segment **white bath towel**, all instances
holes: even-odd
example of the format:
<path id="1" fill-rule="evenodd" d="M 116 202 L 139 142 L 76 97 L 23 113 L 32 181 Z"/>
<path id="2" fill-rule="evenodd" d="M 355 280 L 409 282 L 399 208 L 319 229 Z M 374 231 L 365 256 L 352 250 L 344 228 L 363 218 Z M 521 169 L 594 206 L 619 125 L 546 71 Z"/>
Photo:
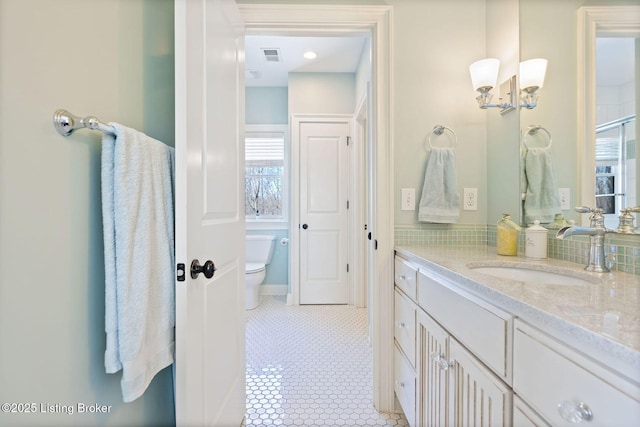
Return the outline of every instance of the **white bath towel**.
<path id="1" fill-rule="evenodd" d="M 449 147 L 432 147 L 428 156 L 422 193 L 419 206 L 418 220 L 423 222 L 446 223 L 454 223 L 458 221 L 460 213 L 460 200 L 457 188 L 457 183 L 455 159 L 455 152 L 453 148 Z"/>
<path id="2" fill-rule="evenodd" d="M 550 147 L 535 147 L 528 149 L 525 158 L 526 194 L 524 204 L 525 222 L 530 225 L 534 220 L 538 220 L 542 223 L 549 223 L 553 221 L 556 214 L 561 214 L 560 199 L 552 164 Z"/>
<path id="3" fill-rule="evenodd" d="M 121 388 L 124 402 L 130 402 L 142 395 L 156 373 L 173 362 L 174 350 L 175 303 L 174 294 L 174 214 L 173 199 L 174 149 L 142 133 L 115 123 L 110 123 L 116 130 L 116 136 L 105 134 L 102 143 L 102 203 L 105 261 L 105 325 L 106 337 L 105 366 L 107 374 L 122 370 Z"/>

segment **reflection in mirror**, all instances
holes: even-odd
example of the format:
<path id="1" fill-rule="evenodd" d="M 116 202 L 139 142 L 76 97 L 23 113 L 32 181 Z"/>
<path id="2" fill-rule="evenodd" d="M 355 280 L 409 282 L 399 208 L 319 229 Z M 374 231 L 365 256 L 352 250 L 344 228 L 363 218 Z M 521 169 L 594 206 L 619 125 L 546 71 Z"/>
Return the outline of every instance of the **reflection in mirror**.
<path id="1" fill-rule="evenodd" d="M 636 132 L 636 102 L 635 98 L 636 88 L 636 72 L 635 49 L 636 39 L 627 37 L 598 37 L 596 41 L 596 88 L 595 195 L 596 207 L 603 209 L 606 228 L 616 229 L 619 223 L 618 216 L 621 209 L 637 206 L 636 191 L 636 159 L 637 155 Z"/>
<path id="2" fill-rule="evenodd" d="M 611 65 L 621 71 L 629 70 L 629 66 L 615 65 L 613 57 L 606 57 L 614 50 L 612 46 L 625 44 L 634 45 L 624 58 L 637 70 L 640 56 L 640 6 L 581 7 L 578 12 L 578 67 L 577 72 L 578 88 L 578 147 L 581 152 L 581 205 L 599 206 L 609 212 L 606 227 L 619 232 L 634 228 L 629 226 L 632 209 L 638 202 L 638 193 L 640 189 L 636 184 L 639 158 L 635 135 L 635 122 L 633 118 L 640 102 L 637 71 L 630 71 L 631 77 L 618 77 L 617 81 L 606 82 L 601 79 L 611 79 L 615 77 L 597 64 Z"/>

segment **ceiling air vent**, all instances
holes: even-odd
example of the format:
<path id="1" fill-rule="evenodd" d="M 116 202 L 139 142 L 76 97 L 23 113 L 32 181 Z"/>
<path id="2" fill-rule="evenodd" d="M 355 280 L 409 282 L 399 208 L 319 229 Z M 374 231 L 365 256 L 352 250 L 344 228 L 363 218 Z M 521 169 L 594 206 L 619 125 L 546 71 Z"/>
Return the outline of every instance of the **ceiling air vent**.
<path id="1" fill-rule="evenodd" d="M 280 51 L 278 48 L 262 48 L 262 51 L 267 62 L 281 62 Z"/>

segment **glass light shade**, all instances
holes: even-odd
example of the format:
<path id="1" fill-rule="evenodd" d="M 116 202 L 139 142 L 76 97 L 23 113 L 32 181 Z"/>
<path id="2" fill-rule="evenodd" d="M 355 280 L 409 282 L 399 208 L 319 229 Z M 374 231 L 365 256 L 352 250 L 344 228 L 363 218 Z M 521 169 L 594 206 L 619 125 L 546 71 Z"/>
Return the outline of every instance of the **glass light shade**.
<path id="1" fill-rule="evenodd" d="M 498 59 L 492 58 L 488 58 L 486 59 L 480 60 L 473 63 L 469 67 L 474 90 L 484 87 L 488 87 L 492 88 L 496 86 L 497 79 L 500 62 Z"/>
<path id="2" fill-rule="evenodd" d="M 537 88 L 541 88 L 543 85 L 546 73 L 547 63 L 546 59 L 539 58 L 535 59 L 531 59 L 520 63 L 519 71 L 520 79 L 520 88 L 524 90 L 532 87 Z"/>

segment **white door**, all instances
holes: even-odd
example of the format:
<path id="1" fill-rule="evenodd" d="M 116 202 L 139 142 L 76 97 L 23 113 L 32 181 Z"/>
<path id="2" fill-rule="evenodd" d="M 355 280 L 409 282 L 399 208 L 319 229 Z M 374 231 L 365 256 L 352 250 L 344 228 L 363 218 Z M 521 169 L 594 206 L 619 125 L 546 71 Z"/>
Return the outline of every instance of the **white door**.
<path id="1" fill-rule="evenodd" d="M 349 300 L 348 260 L 349 238 L 348 196 L 349 180 L 349 150 L 347 138 L 350 134 L 350 120 L 331 122 L 302 121 L 299 128 L 300 156 L 300 304 L 347 304 Z"/>
<path id="2" fill-rule="evenodd" d="M 181 279 L 179 270 L 176 285 L 176 420 L 178 426 L 227 426 L 240 425 L 245 414 L 245 324 L 244 301 L 244 202 L 243 194 L 244 158 L 244 69 L 243 56 L 244 34 L 239 12 L 234 0 L 175 0 L 176 114 L 176 262 L 184 264 L 185 273 Z M 216 272 L 208 279 L 203 272 L 196 278 L 191 278 L 190 267 L 195 258 L 203 265 L 208 260 L 214 261 Z"/>

